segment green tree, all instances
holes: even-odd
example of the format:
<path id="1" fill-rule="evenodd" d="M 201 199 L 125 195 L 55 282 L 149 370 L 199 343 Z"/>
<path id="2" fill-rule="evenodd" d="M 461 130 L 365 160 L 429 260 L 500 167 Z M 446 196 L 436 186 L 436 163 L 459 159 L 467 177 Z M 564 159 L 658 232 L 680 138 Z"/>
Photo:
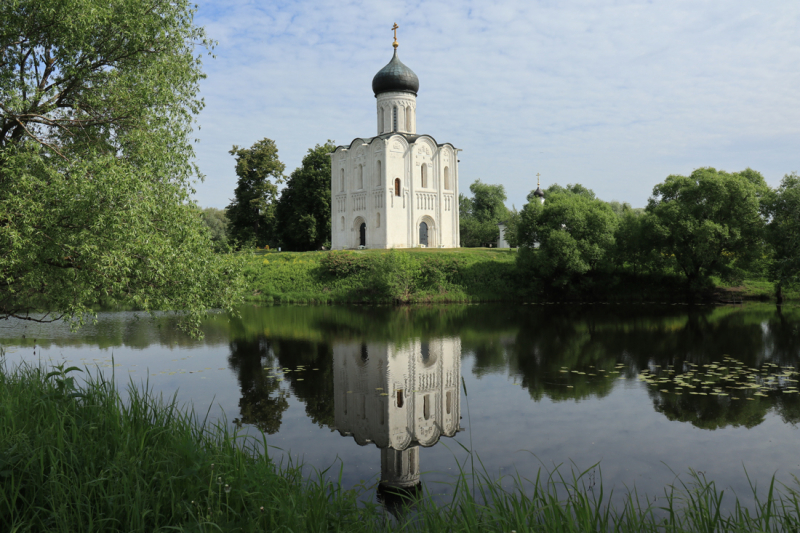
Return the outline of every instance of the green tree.
<path id="1" fill-rule="evenodd" d="M 229 230 L 231 240 L 240 247 L 263 246 L 275 242 L 275 214 L 278 195 L 278 184 L 282 183 L 285 166 L 278 158 L 278 148 L 273 140 L 265 138 L 246 149 L 234 145 L 229 153 L 236 158 L 235 171 L 238 177 L 237 186 L 234 192 L 234 198 L 225 210 L 230 223 Z"/>
<path id="2" fill-rule="evenodd" d="M 618 270 L 630 269 L 635 276 L 647 272 L 664 271 L 668 266 L 667 260 L 653 244 L 656 239 L 653 234 L 653 217 L 640 208 L 633 209 L 627 204 L 622 204 L 618 217 L 620 222 L 615 235 L 615 248 L 614 253 Z M 615 208 L 612 202 L 611 209 Z"/>
<path id="3" fill-rule="evenodd" d="M 701 288 L 711 274 L 717 274 L 727 277 L 734 277 L 763 255 L 763 234 L 764 222 L 760 212 L 761 200 L 769 190 L 761 175 L 750 169 L 737 173 L 718 171 L 710 167 L 697 169 L 689 176 L 672 175 L 655 187 L 646 209 L 653 217 L 654 229 L 664 253 L 674 256 L 679 268 L 687 279 L 690 290 Z"/>
<path id="4" fill-rule="evenodd" d="M 123 301 L 142 309 L 186 309 L 189 326 L 196 326 L 205 308 L 213 306 L 231 307 L 242 283 L 234 258 L 217 256 L 190 199 L 192 180 L 196 178 L 190 135 L 195 115 L 202 108 L 198 84 L 203 75 L 196 47 L 207 43 L 203 29 L 194 26 L 192 4 L 183 0 L 142 2 L 127 0 L 15 0 L 0 4 L 0 318 L 17 317 L 30 320 L 46 320 L 63 316 L 79 325 L 97 301 Z M 30 313 L 38 307 L 54 312 L 43 319 Z"/>
<path id="5" fill-rule="evenodd" d="M 473 247 L 494 245 L 499 237 L 498 222 L 505 220 L 508 215 L 508 210 L 505 206 L 506 195 L 503 185 L 484 184 L 479 179 L 469 186 L 473 196 L 469 198 L 463 196 L 459 197 L 460 235 L 461 245 L 465 247 Z"/>
<path id="6" fill-rule="evenodd" d="M 783 289 L 800 283 L 800 177 L 795 172 L 784 177 L 778 189 L 767 196 L 765 204 L 769 220 L 767 228 L 767 240 L 775 252 L 769 270 L 769 276 L 775 282 L 776 298 L 780 304 L 783 299 Z"/>
<path id="7" fill-rule="evenodd" d="M 552 288 L 563 289 L 575 283 L 580 275 L 596 273 L 607 268 L 615 241 L 614 236 L 619 220 L 607 203 L 586 194 L 577 194 L 567 191 L 556 191 L 549 194 L 544 206 L 535 198 L 524 207 L 520 217 L 518 236 L 520 246 L 524 247 L 518 257 L 523 270 L 546 282 Z M 536 243 L 540 244 L 538 250 L 533 250 Z"/>
<path id="8" fill-rule="evenodd" d="M 310 149 L 302 161 L 302 165 L 293 172 L 287 181 L 286 187 L 282 191 L 276 210 L 277 227 L 283 246 L 290 250 L 312 250 L 319 249 L 331 240 L 331 159 L 329 155 L 335 148 L 333 141 L 329 140 L 323 145 L 317 145 Z"/>
<path id="9" fill-rule="evenodd" d="M 209 207 L 203 209 L 200 214 L 202 221 L 209 230 L 214 248 L 216 252 L 225 252 L 228 248 L 228 227 L 229 223 L 224 210 Z"/>
<path id="10" fill-rule="evenodd" d="M 567 195 L 579 195 L 591 200 L 597 199 L 595 193 L 591 190 L 580 184 L 568 184 L 565 188 L 555 183 L 554 183 L 545 190 L 545 198 L 548 199 L 553 196 L 566 194 Z M 533 192 L 528 195 L 528 200 L 531 201 Z"/>

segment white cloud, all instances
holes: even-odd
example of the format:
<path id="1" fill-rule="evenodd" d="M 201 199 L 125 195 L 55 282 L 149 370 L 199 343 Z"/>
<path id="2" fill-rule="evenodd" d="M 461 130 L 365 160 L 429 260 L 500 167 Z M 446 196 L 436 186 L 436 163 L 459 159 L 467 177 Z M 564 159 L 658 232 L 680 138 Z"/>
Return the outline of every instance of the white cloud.
<path id="1" fill-rule="evenodd" d="M 464 191 L 474 179 L 505 185 L 511 203 L 521 206 L 539 171 L 544 184 L 580 182 L 604 197 L 643 206 L 654 185 L 669 175 L 708 165 L 732 171 L 752 166 L 776 186 L 783 174 L 800 168 L 800 2 L 689 1 L 431 2 L 261 2 L 237 0 L 200 2 L 197 20 L 218 43 L 216 60 L 206 61 L 202 93 L 207 105 L 200 118 L 198 161 L 208 180 L 197 188 L 200 205 L 225 207 L 235 186 L 231 145 L 247 146 L 264 137 L 275 139 L 288 172 L 296 168 L 307 149 L 330 138 L 344 144 L 356 137 L 374 135 L 376 127 L 371 77 L 391 59 L 391 23 L 398 22 L 399 57 L 419 75 L 418 130 L 461 148 L 460 182 Z"/>

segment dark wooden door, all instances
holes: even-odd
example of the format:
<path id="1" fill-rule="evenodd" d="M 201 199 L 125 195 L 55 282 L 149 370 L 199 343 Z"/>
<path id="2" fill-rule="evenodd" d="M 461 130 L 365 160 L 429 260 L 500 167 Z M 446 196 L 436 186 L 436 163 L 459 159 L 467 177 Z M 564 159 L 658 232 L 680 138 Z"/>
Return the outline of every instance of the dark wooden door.
<path id="1" fill-rule="evenodd" d="M 421 245 L 428 246 L 428 226 L 426 222 L 421 222 L 419 230 L 419 241 Z"/>
<path id="2" fill-rule="evenodd" d="M 360 246 L 366 246 L 366 224 L 362 223 L 359 230 L 360 234 L 359 242 Z"/>

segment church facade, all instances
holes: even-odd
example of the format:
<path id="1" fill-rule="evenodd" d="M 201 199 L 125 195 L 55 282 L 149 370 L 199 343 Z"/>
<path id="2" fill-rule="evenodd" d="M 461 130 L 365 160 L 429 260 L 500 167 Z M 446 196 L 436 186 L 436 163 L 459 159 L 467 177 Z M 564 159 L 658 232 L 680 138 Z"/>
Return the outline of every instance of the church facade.
<path id="1" fill-rule="evenodd" d="M 377 135 L 366 138 L 356 138 L 349 145 L 337 147 L 332 154 L 331 187 L 331 249 L 438 247 L 447 248 L 459 247 L 459 223 L 458 150 L 451 143 L 438 143 L 431 135 L 417 134 L 417 96 L 419 81 L 415 73 L 397 58 L 397 43 L 395 39 L 393 59 L 373 77 L 372 87 L 377 103 Z"/>

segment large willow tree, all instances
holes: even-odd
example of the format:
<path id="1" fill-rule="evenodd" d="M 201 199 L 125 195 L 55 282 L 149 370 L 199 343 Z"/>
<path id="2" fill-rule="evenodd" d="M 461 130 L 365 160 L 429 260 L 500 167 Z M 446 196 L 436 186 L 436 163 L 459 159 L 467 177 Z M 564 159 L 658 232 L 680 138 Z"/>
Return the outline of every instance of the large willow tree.
<path id="1" fill-rule="evenodd" d="M 195 326 L 205 308 L 232 305 L 241 279 L 231 259 L 213 254 L 210 239 L 189 199 L 195 172 L 190 135 L 195 115 L 202 107 L 197 84 L 203 76 L 197 48 L 209 49 L 203 30 L 194 25 L 192 5 L 182 0 L 3 0 L 0 4 L 0 318 L 16 317 L 31 320 L 47 320 L 63 316 L 79 322 L 98 301 L 122 301 L 139 308 L 185 310 Z M 44 317 L 33 312 L 37 309 L 52 311 Z"/>

